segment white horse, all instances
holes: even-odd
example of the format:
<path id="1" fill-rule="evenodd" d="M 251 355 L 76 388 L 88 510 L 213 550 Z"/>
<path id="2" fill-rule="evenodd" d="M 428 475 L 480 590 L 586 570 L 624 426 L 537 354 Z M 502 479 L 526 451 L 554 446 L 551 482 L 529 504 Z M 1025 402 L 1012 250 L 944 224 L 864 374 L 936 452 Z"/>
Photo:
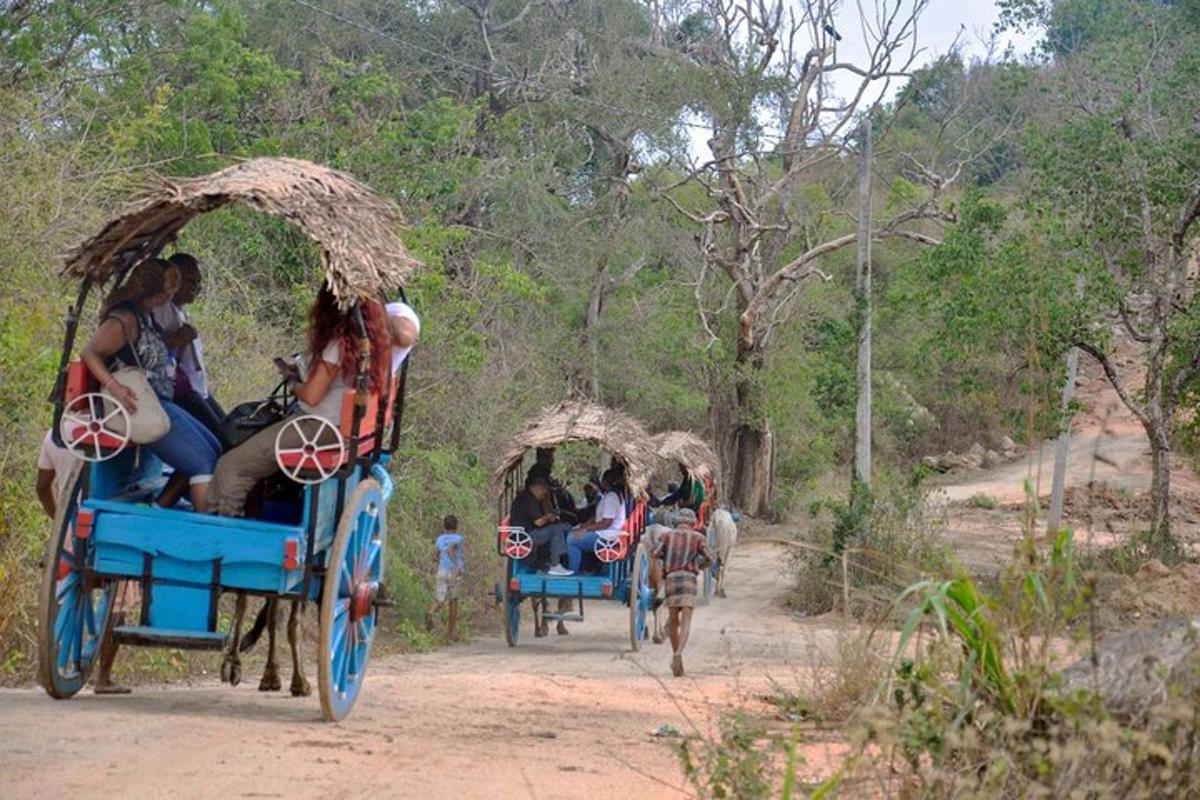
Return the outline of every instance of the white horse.
<path id="1" fill-rule="evenodd" d="M 716 560 L 716 595 L 722 598 L 726 597 L 725 580 L 730 557 L 738 537 L 738 529 L 730 512 L 723 508 L 718 508 L 713 513 L 708 524 L 708 531 L 711 541 L 715 542 L 715 551 L 713 555 Z"/>

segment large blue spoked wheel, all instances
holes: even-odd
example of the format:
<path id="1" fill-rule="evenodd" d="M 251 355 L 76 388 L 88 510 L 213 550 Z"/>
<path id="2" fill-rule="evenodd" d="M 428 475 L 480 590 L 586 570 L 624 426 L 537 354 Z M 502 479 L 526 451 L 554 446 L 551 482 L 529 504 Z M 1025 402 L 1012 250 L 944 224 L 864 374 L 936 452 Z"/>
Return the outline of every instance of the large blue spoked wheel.
<path id="1" fill-rule="evenodd" d="M 506 574 L 503 590 L 503 606 L 505 638 L 507 643 L 510 647 L 516 647 L 518 640 L 521 614 L 520 609 L 522 599 L 519 593 L 512 591 L 511 584 L 515 569 L 515 561 L 509 557 L 507 565 Z"/>
<path id="2" fill-rule="evenodd" d="M 39 681 L 49 695 L 57 699 L 70 698 L 81 690 L 88 680 L 109 623 L 116 590 L 116 583 L 102 585 L 86 572 L 86 541 L 76 538 L 73 524 L 86 482 L 86 466 L 81 461 L 78 472 L 73 474 L 68 495 L 60 499 L 52 535 L 47 545 L 39 610 Z"/>
<path id="3" fill-rule="evenodd" d="M 633 651 L 639 650 L 642 641 L 648 638 L 647 621 L 647 614 L 652 604 L 653 599 L 649 584 L 649 559 L 644 545 L 639 545 L 637 549 L 629 575 L 630 589 L 629 597 L 630 635 L 631 646 Z"/>
<path id="4" fill-rule="evenodd" d="M 327 721 L 340 721 L 353 707 L 361 689 L 378 620 L 375 598 L 382 580 L 386 537 L 386 508 L 380 484 L 374 478 L 361 481 L 348 499 L 330 548 L 321 596 L 318 654 L 318 683 L 323 716 Z"/>

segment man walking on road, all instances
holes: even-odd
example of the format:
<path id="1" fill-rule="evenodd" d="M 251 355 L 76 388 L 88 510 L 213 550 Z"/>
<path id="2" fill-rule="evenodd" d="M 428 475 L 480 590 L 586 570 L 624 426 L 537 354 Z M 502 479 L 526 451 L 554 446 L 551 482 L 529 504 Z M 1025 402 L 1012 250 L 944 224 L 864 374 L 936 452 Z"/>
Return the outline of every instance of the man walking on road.
<path id="1" fill-rule="evenodd" d="M 673 650 L 671 669 L 674 676 L 679 677 L 684 674 L 682 654 L 689 638 L 691 621 L 698 592 L 698 576 L 701 570 L 709 568 L 713 560 L 704 534 L 694 529 L 697 520 L 694 511 L 685 508 L 676 513 L 676 527 L 663 535 L 655 556 L 662 560 L 665 579 L 665 597 L 669 612 L 667 631 Z"/>

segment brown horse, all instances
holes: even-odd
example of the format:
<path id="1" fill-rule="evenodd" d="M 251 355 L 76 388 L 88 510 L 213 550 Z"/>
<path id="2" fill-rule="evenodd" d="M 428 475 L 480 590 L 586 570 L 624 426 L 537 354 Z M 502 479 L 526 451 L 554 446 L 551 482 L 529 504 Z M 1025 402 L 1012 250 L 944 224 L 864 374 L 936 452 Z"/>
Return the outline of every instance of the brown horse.
<path id="1" fill-rule="evenodd" d="M 239 593 L 236 600 L 232 635 L 221 666 L 221 680 L 235 686 L 241 681 L 240 654 L 249 651 L 259 640 L 264 629 L 268 632 L 268 658 L 259 686 L 259 691 L 279 691 L 282 687 L 276 655 L 276 631 L 281 609 L 281 598 L 266 598 L 251 628 L 243 638 L 241 633 L 246 607 L 246 594 Z M 287 625 L 288 641 L 292 657 L 293 669 L 290 691 L 293 696 L 307 696 L 311 694 L 311 688 L 305 676 L 299 650 L 302 639 L 301 616 L 304 607 L 298 599 L 289 600 L 290 608 Z"/>

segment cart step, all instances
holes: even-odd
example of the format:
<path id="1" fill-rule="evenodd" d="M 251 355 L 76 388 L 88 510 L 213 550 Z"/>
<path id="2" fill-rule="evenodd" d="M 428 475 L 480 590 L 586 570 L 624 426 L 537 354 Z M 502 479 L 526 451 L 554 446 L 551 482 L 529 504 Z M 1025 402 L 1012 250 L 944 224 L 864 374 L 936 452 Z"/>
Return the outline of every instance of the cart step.
<path id="1" fill-rule="evenodd" d="M 182 649 L 205 650 L 222 650 L 226 641 L 225 634 L 217 632 L 165 629 L 145 626 L 119 626 L 114 629 L 113 634 L 115 641 L 120 644 L 138 646 L 168 647 Z"/>
<path id="2" fill-rule="evenodd" d="M 576 622 L 583 622 L 584 618 L 582 614 L 567 613 L 561 612 L 542 612 L 541 616 L 543 620 L 553 621 Z"/>

